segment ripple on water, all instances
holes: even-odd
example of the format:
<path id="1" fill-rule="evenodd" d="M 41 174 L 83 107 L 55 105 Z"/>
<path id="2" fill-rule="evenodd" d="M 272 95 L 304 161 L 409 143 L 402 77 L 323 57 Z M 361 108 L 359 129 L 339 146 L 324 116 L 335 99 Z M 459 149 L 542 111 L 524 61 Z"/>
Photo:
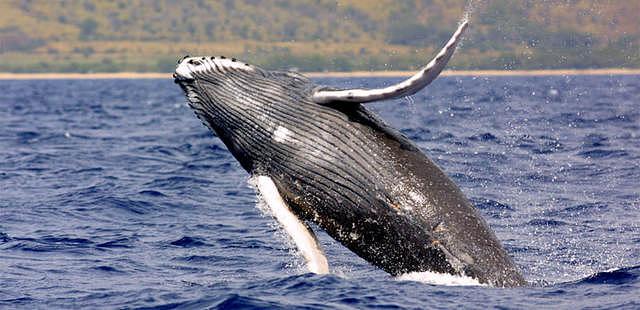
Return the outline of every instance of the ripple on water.
<path id="1" fill-rule="evenodd" d="M 551 219 L 546 219 L 536 218 L 527 222 L 527 225 L 536 226 L 560 226 L 567 225 L 567 223 L 563 221 Z"/>
<path id="2" fill-rule="evenodd" d="M 610 145 L 609 140 L 610 139 L 602 134 L 595 133 L 594 133 L 587 135 L 583 140 L 583 147 L 595 147 L 593 148 L 602 147 L 606 147 Z"/>
<path id="3" fill-rule="evenodd" d="M 142 200 L 136 200 L 127 198 L 113 197 L 103 197 L 95 200 L 95 204 L 129 212 L 138 215 L 143 215 L 148 213 L 154 210 L 158 210 L 157 206 L 150 202 Z"/>
<path id="4" fill-rule="evenodd" d="M 478 208 L 482 210 L 505 211 L 515 211 L 514 208 L 507 204 L 501 203 L 497 201 L 491 199 L 481 198 L 472 198 L 471 200 L 474 205 Z"/>
<path id="5" fill-rule="evenodd" d="M 187 248 L 195 247 L 199 247 L 207 245 L 202 238 L 186 236 L 183 237 L 170 243 L 172 245 Z"/>
<path id="6" fill-rule="evenodd" d="M 546 210 L 544 213 L 545 216 L 552 217 L 577 216 L 588 216 L 593 214 L 602 212 L 607 209 L 607 205 L 600 203 L 585 203 L 583 204 L 579 204 L 566 207 L 556 210 Z"/>
<path id="7" fill-rule="evenodd" d="M 470 200 L 473 205 L 482 211 L 482 213 L 493 218 L 505 218 L 510 217 L 514 213 L 515 209 L 509 205 L 491 199 L 483 198 L 478 198 L 472 197 Z"/>
<path id="8" fill-rule="evenodd" d="M 626 151 L 622 150 L 613 150 L 595 149 L 597 150 L 592 150 L 580 152 L 579 151 L 578 155 L 585 158 L 604 159 L 612 159 L 616 158 L 625 157 L 629 155 L 630 154 Z"/>
<path id="9" fill-rule="evenodd" d="M 177 189 L 179 189 L 192 186 L 212 184 L 214 182 L 210 180 L 202 178 L 183 176 L 173 176 L 166 178 L 159 178 L 155 179 L 150 182 L 146 183 L 145 186 L 151 188 Z"/>
<path id="10" fill-rule="evenodd" d="M 640 279 L 640 266 L 633 266 L 630 267 L 614 269 L 594 274 L 576 282 L 576 284 L 594 284 L 598 285 L 602 284 L 607 285 L 620 285 L 633 283 Z"/>
<path id="11" fill-rule="evenodd" d="M 500 143 L 500 140 L 494 134 L 490 133 L 486 132 L 488 133 L 484 133 L 476 135 L 475 135 L 468 137 L 469 140 L 474 141 L 492 141 L 498 143 Z"/>
<path id="12" fill-rule="evenodd" d="M 99 248 L 111 249 L 126 248 L 134 248 L 134 241 L 136 240 L 129 238 L 119 238 L 117 239 L 116 239 L 97 244 L 96 247 Z"/>
<path id="13" fill-rule="evenodd" d="M 143 190 L 138 192 L 139 194 L 148 196 L 153 197 L 166 197 L 166 195 L 159 191 L 153 190 Z"/>

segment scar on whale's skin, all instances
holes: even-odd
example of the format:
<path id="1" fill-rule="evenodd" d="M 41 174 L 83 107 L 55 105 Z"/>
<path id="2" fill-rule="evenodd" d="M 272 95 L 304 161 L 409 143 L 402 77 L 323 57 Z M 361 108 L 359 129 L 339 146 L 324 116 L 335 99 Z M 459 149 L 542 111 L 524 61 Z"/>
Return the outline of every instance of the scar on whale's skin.
<path id="1" fill-rule="evenodd" d="M 274 131 L 273 136 L 274 141 L 281 143 L 285 143 L 291 134 L 291 131 L 285 127 L 281 126 L 278 126 L 276 130 Z"/>

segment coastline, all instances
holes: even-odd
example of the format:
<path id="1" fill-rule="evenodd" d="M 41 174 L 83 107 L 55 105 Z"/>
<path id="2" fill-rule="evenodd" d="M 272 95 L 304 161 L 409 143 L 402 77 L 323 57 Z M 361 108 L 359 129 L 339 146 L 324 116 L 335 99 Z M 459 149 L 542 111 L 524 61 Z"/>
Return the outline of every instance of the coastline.
<path id="1" fill-rule="evenodd" d="M 440 75 L 447 76 L 475 76 L 479 77 L 488 76 L 554 76 L 577 75 L 640 75 L 640 69 L 604 68 L 606 69 L 578 69 L 524 70 L 446 70 Z M 0 80 L 46 80 L 69 79 L 171 79 L 171 73 L 152 73 L 130 72 L 102 73 L 14 73 L 0 72 Z M 351 72 L 301 72 L 310 78 L 337 78 L 360 77 L 405 77 L 410 76 L 416 72 L 413 71 L 355 71 Z"/>

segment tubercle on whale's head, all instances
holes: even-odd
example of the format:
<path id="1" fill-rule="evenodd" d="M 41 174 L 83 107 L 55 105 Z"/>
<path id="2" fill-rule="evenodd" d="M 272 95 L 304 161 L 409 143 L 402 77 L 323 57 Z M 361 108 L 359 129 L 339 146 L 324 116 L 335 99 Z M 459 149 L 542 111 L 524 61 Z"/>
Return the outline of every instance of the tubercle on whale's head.
<path id="1" fill-rule="evenodd" d="M 175 83 L 179 84 L 185 92 L 192 108 L 203 108 L 209 113 L 215 113 L 211 107 L 228 109 L 252 107 L 264 112 L 279 103 L 295 101 L 309 96 L 314 84 L 302 75 L 292 72 L 268 71 L 233 58 L 228 58 L 224 56 L 200 56 L 196 57 L 186 56 L 178 60 L 177 66 L 173 75 Z"/>
<path id="2" fill-rule="evenodd" d="M 313 86 L 312 82 L 302 75 L 292 72 L 268 71 L 233 58 L 228 58 L 224 56 L 200 56 L 196 57 L 186 56 L 179 60 L 173 76 L 174 82 L 180 85 L 185 92 L 192 108 L 199 108 L 208 109 L 208 113 L 215 112 L 210 107 L 225 108 L 257 107 L 262 111 L 283 102 L 289 102 L 309 96 Z"/>
<path id="3" fill-rule="evenodd" d="M 241 70 L 247 72 L 256 72 L 263 73 L 254 66 L 239 61 L 234 58 L 228 58 L 224 56 L 207 56 L 193 57 L 186 55 L 179 60 L 174 75 L 175 82 L 187 81 L 195 78 L 199 75 L 203 76 L 208 75 L 222 75 L 226 74 L 228 70 Z"/>

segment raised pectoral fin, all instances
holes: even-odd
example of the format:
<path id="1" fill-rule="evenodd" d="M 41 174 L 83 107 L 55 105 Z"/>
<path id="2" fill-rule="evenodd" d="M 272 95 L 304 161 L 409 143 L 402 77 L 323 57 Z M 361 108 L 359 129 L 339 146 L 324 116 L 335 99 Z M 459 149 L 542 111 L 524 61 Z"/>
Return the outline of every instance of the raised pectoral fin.
<path id="1" fill-rule="evenodd" d="M 317 239 L 313 233 L 290 209 L 286 204 L 280 195 L 276 186 L 271 178 L 266 176 L 257 176 L 256 183 L 258 189 L 272 214 L 291 238 L 306 261 L 307 265 L 309 271 L 318 274 L 325 274 L 329 272 L 327 260 L 317 241 Z"/>
<path id="2" fill-rule="evenodd" d="M 464 31 L 468 27 L 468 21 L 463 21 L 450 39 L 435 57 L 424 67 L 414 75 L 408 79 L 400 83 L 383 88 L 373 89 L 355 89 L 335 90 L 319 88 L 312 95 L 312 100 L 317 103 L 322 104 L 327 104 L 337 102 L 363 103 L 384 100 L 395 99 L 412 95 L 428 85 L 440 74 L 453 54 L 461 38 Z"/>

